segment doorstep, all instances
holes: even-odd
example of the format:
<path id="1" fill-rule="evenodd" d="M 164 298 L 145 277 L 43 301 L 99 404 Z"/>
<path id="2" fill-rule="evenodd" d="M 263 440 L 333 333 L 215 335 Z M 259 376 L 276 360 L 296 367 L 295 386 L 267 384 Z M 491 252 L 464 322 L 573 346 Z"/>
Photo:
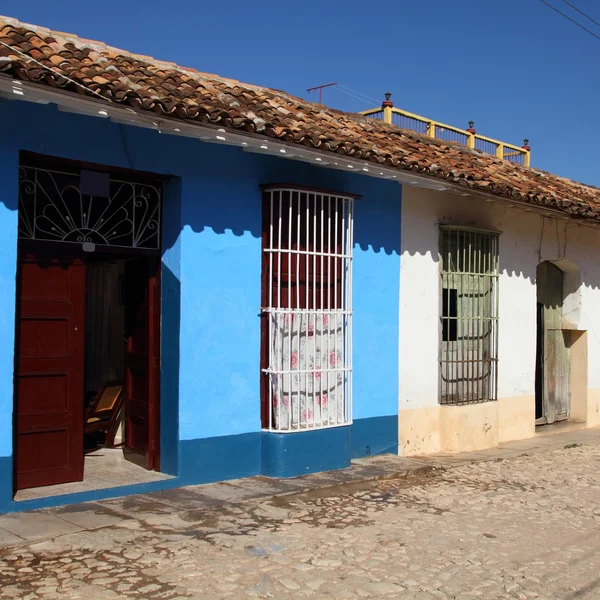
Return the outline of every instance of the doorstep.
<path id="1" fill-rule="evenodd" d="M 535 432 L 535 436 L 552 436 L 560 433 L 564 433 L 583 430 L 586 429 L 586 425 L 585 421 L 572 421 L 568 420 L 568 421 L 557 422 L 549 425 L 544 424 L 542 425 L 536 425 Z"/>
<path id="2" fill-rule="evenodd" d="M 217 483 L 160 490 L 141 494 L 38 510 L 0 515 L 0 547 L 11 546 L 60 538 L 62 536 L 115 526 L 135 528 L 138 521 L 164 525 L 179 518 L 182 511 L 201 511 L 216 507 L 238 505 L 248 501 L 267 500 L 277 497 L 304 494 L 333 495 L 366 487 L 380 480 L 414 478 L 415 482 L 435 469 L 447 469 L 466 464 L 492 460 L 505 460 L 518 456 L 547 451 L 573 444 L 590 445 L 600 444 L 600 427 L 575 430 L 568 429 L 546 437 L 538 437 L 501 444 L 498 448 L 455 454 L 441 454 L 413 457 L 402 457 L 394 455 L 379 455 L 356 460 L 346 469 L 283 479 L 256 477 Z"/>

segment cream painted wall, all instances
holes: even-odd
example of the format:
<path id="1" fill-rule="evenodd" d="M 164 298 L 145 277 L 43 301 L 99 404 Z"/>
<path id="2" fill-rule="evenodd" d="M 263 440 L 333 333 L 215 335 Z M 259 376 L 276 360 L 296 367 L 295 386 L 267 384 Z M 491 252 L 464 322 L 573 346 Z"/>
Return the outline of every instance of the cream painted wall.
<path id="1" fill-rule="evenodd" d="M 440 283 L 438 257 L 439 223 L 500 230 L 499 370 L 498 393 L 500 399 L 511 399 L 512 404 L 521 396 L 529 407 L 521 413 L 524 418 L 531 413 L 531 398 L 535 393 L 536 315 L 536 269 L 540 260 L 561 261 L 557 264 L 567 273 L 565 282 L 570 292 L 566 305 L 566 317 L 574 329 L 588 330 L 588 388 L 600 388 L 600 370 L 595 368 L 600 358 L 600 262 L 597 257 L 600 246 L 600 232 L 572 221 L 561 220 L 469 196 L 462 196 L 405 186 L 403 192 L 400 293 L 399 410 L 401 449 L 403 441 L 402 412 L 435 407 L 438 403 L 438 356 L 440 319 Z M 412 434 L 419 420 L 415 412 L 406 413 Z M 443 443 L 429 439 L 428 446 L 443 448 Z M 430 409 L 426 421 L 434 420 Z M 510 414 L 504 414 L 502 421 L 510 420 Z"/>

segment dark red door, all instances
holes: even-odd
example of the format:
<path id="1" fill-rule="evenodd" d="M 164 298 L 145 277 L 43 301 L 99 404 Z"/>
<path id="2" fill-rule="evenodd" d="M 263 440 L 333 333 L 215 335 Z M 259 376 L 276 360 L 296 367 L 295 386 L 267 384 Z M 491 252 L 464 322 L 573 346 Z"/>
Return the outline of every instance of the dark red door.
<path id="1" fill-rule="evenodd" d="M 85 267 L 79 260 L 41 259 L 29 255 L 19 261 L 18 271 L 19 293 L 19 310 L 16 327 L 16 370 L 15 379 L 16 415 L 16 488 L 21 489 L 83 480 L 83 420 L 85 273 Z"/>
<path id="2" fill-rule="evenodd" d="M 125 401 L 125 456 L 133 462 L 148 469 L 158 469 L 158 351 L 159 279 L 158 261 L 151 259 L 137 259 L 126 262 L 125 277 L 126 298 L 125 315 L 126 330 Z"/>

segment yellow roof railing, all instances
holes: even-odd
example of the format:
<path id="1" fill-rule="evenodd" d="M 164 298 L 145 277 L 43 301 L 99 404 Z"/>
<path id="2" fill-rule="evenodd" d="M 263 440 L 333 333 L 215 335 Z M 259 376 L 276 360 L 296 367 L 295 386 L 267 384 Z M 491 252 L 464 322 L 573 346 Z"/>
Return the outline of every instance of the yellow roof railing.
<path id="1" fill-rule="evenodd" d="M 391 100 L 391 94 L 387 93 L 381 107 L 367 110 L 360 113 L 364 116 L 381 119 L 386 123 L 393 124 L 426 136 L 444 141 L 464 144 L 468 147 L 493 155 L 498 158 L 529 167 L 530 163 L 530 151 L 529 140 L 525 138 L 523 146 L 514 145 L 477 134 L 474 128 L 474 122 L 470 120 L 468 129 L 462 129 L 423 117 L 395 107 Z"/>

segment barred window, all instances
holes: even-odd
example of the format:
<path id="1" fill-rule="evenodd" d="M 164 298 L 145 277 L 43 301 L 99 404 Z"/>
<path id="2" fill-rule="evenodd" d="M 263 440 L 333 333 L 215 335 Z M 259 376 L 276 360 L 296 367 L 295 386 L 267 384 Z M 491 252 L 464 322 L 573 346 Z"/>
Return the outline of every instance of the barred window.
<path id="1" fill-rule="evenodd" d="M 262 335 L 262 419 L 264 428 L 283 433 L 348 425 L 352 419 L 351 381 L 352 329 L 351 275 L 354 196 L 344 195 L 278 185 L 264 187 L 263 222 Z"/>
<path id="2" fill-rule="evenodd" d="M 498 257 L 499 233 L 472 229 L 443 226 L 440 230 L 441 286 L 440 404 L 466 404 L 497 400 L 498 332 Z"/>

